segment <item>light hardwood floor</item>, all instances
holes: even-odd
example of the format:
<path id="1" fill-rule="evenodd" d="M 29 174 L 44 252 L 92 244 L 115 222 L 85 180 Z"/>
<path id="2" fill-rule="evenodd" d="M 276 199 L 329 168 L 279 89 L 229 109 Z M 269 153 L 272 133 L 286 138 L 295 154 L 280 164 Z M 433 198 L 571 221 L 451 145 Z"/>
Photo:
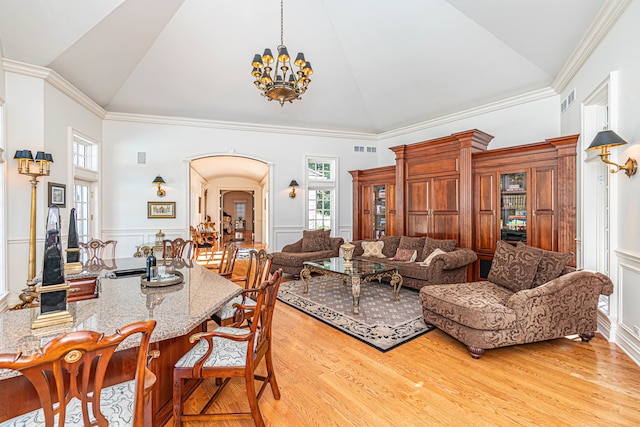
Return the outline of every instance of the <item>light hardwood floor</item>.
<path id="1" fill-rule="evenodd" d="M 598 334 L 590 343 L 582 343 L 579 338 L 566 338 L 487 351 L 480 360 L 472 360 L 463 345 L 438 329 L 386 353 L 382 353 L 280 302 L 274 313 L 274 348 L 275 370 L 282 395 L 279 401 L 274 400 L 269 387 L 263 394 L 260 405 L 266 424 L 273 426 L 428 426 L 435 425 L 458 426 L 640 426 L 640 368 L 621 350 Z M 224 410 L 248 410 L 243 381 L 236 378 L 223 393 Z M 187 408 L 204 404 L 206 393 L 213 389 L 213 383 L 207 383 L 187 401 Z M 217 422 L 216 426 L 252 426 L 252 421 Z M 211 424 L 193 422 L 185 425 L 202 426 Z"/>

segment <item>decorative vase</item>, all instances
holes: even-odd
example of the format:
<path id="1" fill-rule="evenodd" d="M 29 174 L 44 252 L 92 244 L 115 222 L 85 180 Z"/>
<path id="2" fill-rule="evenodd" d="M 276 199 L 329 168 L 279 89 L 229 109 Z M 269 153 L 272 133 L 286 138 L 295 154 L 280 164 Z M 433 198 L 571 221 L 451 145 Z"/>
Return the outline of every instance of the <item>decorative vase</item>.
<path id="1" fill-rule="evenodd" d="M 352 264 L 352 258 L 354 253 L 355 247 L 355 245 L 349 242 L 347 242 L 343 244 L 339 247 L 342 249 L 344 261 L 344 266 L 349 268 Z"/>

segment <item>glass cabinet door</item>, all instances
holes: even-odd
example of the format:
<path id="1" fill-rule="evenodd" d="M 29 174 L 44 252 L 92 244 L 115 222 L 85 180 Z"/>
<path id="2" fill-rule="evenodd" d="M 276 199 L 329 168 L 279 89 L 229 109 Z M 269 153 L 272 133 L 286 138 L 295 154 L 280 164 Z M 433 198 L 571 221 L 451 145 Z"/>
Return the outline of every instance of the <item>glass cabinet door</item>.
<path id="1" fill-rule="evenodd" d="M 385 235 L 386 225 L 386 189 L 384 185 L 383 185 L 373 187 L 374 201 L 374 238 L 377 239 Z"/>
<path id="2" fill-rule="evenodd" d="M 527 210 L 526 173 L 522 173 L 500 174 L 500 217 L 501 239 L 510 242 L 527 242 Z"/>

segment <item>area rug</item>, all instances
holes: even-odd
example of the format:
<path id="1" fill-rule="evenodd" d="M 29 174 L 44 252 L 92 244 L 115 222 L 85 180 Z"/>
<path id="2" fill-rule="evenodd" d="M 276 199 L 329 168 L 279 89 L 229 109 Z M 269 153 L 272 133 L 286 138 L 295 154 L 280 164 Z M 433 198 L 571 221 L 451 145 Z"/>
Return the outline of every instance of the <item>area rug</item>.
<path id="1" fill-rule="evenodd" d="M 303 284 L 300 280 L 282 283 L 278 295 L 279 300 L 383 352 L 388 351 L 433 329 L 424 324 L 418 292 L 411 289 L 400 289 L 400 301 L 394 301 L 392 287 L 387 283 L 372 282 L 361 284 L 360 313 L 354 315 L 350 285 L 344 285 L 340 278 L 328 276 L 315 276 L 310 279 L 308 294 L 303 294 Z"/>
<path id="2" fill-rule="evenodd" d="M 240 248 L 238 251 L 236 258 L 238 260 L 244 260 L 249 259 L 249 254 L 252 248 Z"/>

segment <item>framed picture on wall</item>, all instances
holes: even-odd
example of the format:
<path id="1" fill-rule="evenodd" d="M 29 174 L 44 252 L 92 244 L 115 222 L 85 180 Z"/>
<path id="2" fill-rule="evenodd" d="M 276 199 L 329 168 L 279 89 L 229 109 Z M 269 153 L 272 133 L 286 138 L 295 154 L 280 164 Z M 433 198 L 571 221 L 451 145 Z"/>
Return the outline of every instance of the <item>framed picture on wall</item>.
<path id="1" fill-rule="evenodd" d="M 148 202 L 148 218 L 176 218 L 175 210 L 176 202 Z"/>
<path id="2" fill-rule="evenodd" d="M 66 185 L 49 182 L 48 185 L 48 205 L 50 206 L 54 205 L 62 208 L 66 208 Z"/>

